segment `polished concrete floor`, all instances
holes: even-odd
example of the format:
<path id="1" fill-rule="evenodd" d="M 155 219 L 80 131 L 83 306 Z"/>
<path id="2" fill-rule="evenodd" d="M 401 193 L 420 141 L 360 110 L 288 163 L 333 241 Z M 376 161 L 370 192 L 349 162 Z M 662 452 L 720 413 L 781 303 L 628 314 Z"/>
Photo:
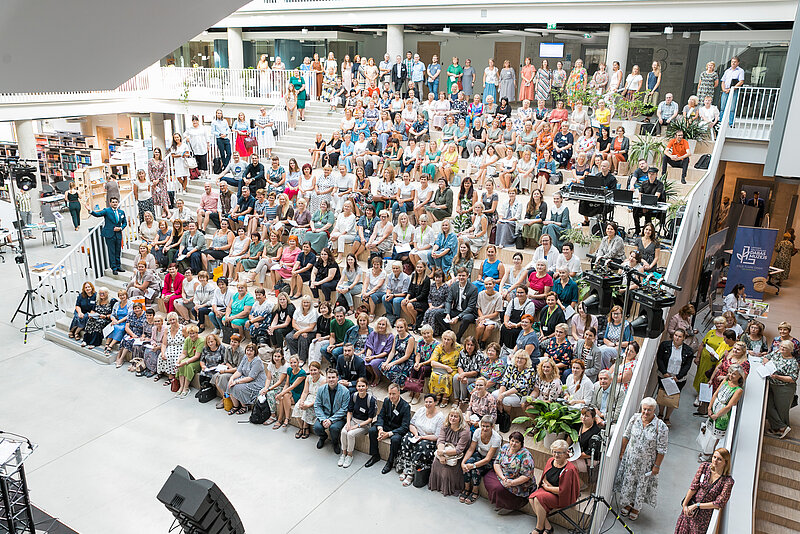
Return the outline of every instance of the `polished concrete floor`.
<path id="1" fill-rule="evenodd" d="M 9 317 L 24 291 L 24 282 L 12 260 L 0 267 L 6 290 L 0 309 L 0 337 L 6 346 L 0 353 L 0 403 L 4 406 L 1 429 L 26 435 L 39 446 L 27 465 L 33 502 L 80 533 L 166 533 L 172 518 L 155 497 L 174 466 L 180 463 L 197 477 L 214 480 L 238 510 L 248 533 L 342 531 L 409 532 L 410 525 L 445 526 L 451 532 L 527 533 L 535 526 L 531 517 L 522 515 L 496 516 L 485 499 L 469 507 L 424 489 L 402 488 L 394 474 L 380 475 L 380 465 L 365 470 L 366 455 L 358 454 L 350 469 L 339 469 L 330 446 L 318 452 L 314 439 L 295 441 L 291 427 L 289 433 L 257 427 L 214 409 L 212 404 L 200 405 L 192 397 L 178 401 L 163 386 L 102 364 L 45 341 L 34 332 L 23 345 L 19 319 L 11 326 Z M 691 416 L 692 393 L 687 390 L 673 419 L 669 451 L 663 465 L 658 509 L 644 509 L 638 521 L 629 524 L 635 533 L 672 534 L 679 509 L 678 504 L 697 467 L 695 439 L 699 420 Z M 57 260 L 64 252 L 31 240 L 29 253 L 33 260 Z M 616 523 L 609 532 L 622 534 L 623 528 Z M 75 232 L 67 231 L 68 241 L 77 242 Z"/>

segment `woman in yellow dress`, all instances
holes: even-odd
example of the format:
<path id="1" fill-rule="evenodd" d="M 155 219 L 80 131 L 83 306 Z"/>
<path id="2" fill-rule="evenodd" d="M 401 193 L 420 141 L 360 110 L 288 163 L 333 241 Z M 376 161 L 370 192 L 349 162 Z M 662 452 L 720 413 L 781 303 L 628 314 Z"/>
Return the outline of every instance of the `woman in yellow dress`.
<path id="1" fill-rule="evenodd" d="M 728 349 L 724 344 L 724 339 L 723 334 L 727 327 L 727 322 L 724 317 L 719 316 L 714 319 L 714 329 L 710 330 L 703 338 L 701 346 L 703 347 L 699 359 L 696 359 L 697 369 L 694 381 L 694 388 L 699 394 L 700 384 L 709 382 L 709 379 L 706 375 L 707 370 L 714 368 L 719 361 L 712 356 L 705 347 L 707 346 L 713 349 L 721 359 L 722 353 Z"/>
<path id="2" fill-rule="evenodd" d="M 429 381 L 429 389 L 432 394 L 436 395 L 439 402 L 439 407 L 444 408 L 448 406 L 452 390 L 452 380 L 457 371 L 458 357 L 463 347 L 456 342 L 456 335 L 451 329 L 442 333 L 442 343 L 438 345 L 434 351 L 430 361 L 432 372 Z"/>

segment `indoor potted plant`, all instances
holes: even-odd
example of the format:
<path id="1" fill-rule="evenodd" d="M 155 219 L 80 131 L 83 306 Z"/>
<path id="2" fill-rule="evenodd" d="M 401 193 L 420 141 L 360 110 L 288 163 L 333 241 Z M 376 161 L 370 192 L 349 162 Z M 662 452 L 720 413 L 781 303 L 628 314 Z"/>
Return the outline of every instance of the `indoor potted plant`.
<path id="1" fill-rule="evenodd" d="M 586 254 L 590 253 L 590 246 L 595 239 L 594 237 L 583 232 L 582 227 L 572 227 L 564 231 L 561 236 L 562 243 L 567 242 L 572 242 L 575 248 L 574 253 L 580 258 L 586 257 Z"/>
<path id="2" fill-rule="evenodd" d="M 653 166 L 660 167 L 665 147 L 665 142 L 660 138 L 647 134 L 643 136 L 639 135 L 630 142 L 629 157 L 629 162 L 638 162 L 638 160 L 643 159 Z"/>
<path id="3" fill-rule="evenodd" d="M 515 418 L 512 423 L 528 425 L 524 431 L 525 435 L 532 434 L 535 441 L 542 442 L 545 448 L 549 448 L 553 441 L 564 436 L 569 436 L 575 443 L 578 438 L 578 429 L 580 425 L 580 411 L 566 404 L 558 402 L 548 402 L 541 400 L 534 400 L 525 411 L 528 415 Z"/>

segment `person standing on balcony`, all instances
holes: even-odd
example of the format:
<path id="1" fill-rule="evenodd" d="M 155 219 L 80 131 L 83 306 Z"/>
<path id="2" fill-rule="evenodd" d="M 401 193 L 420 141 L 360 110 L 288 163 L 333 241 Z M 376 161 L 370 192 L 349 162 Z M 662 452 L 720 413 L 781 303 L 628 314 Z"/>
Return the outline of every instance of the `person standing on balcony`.
<path id="1" fill-rule="evenodd" d="M 420 59 L 419 54 L 414 54 L 413 60 L 411 66 L 408 70 L 410 82 L 413 82 L 413 87 L 409 84 L 409 91 L 413 88 L 418 88 L 419 98 L 423 97 L 421 93 L 426 70 L 425 65 Z M 408 98 L 412 98 L 410 94 Z"/>
<path id="2" fill-rule="evenodd" d="M 725 70 L 721 79 L 721 94 L 720 111 L 724 114 L 725 108 L 729 97 L 731 101 L 729 116 L 729 126 L 733 126 L 735 108 L 737 98 L 735 89 L 742 86 L 745 80 L 745 71 L 739 65 L 739 58 L 735 56 L 730 59 L 730 67 Z"/>
<path id="3" fill-rule="evenodd" d="M 112 270 L 115 275 L 124 270 L 120 262 L 122 242 L 122 232 L 127 225 L 127 219 L 124 211 L 119 208 L 119 198 L 113 196 L 109 202 L 109 207 L 103 209 L 98 211 L 93 211 L 86 200 L 84 205 L 91 216 L 105 219 L 101 231 L 101 235 L 104 239 L 108 250 L 109 262 Z"/>
<path id="4" fill-rule="evenodd" d="M 299 71 L 293 71 L 292 75 L 288 83 L 293 86 L 297 94 L 296 99 L 297 108 L 300 120 L 305 121 L 304 115 L 307 96 L 305 81 L 300 75 Z"/>
<path id="5" fill-rule="evenodd" d="M 646 104 L 653 105 L 653 103 L 658 102 L 659 89 L 662 76 L 660 63 L 657 61 L 652 62 L 652 69 L 648 74 L 646 82 L 646 91 L 643 102 Z"/>
<path id="6" fill-rule="evenodd" d="M 186 186 L 189 174 L 189 168 L 186 161 L 191 155 L 191 150 L 188 143 L 184 142 L 180 133 L 173 133 L 173 141 L 169 151 L 173 161 L 173 166 L 174 174 L 178 181 L 181 185 L 184 192 L 186 191 Z"/>
<path id="7" fill-rule="evenodd" d="M 318 98 L 321 93 L 324 71 L 319 55 L 315 52 L 313 56 L 313 60 L 311 63 L 311 69 L 314 73 L 315 85 L 313 88 L 313 96 Z"/>
<path id="8" fill-rule="evenodd" d="M 437 96 L 439 92 L 438 90 L 442 68 L 438 61 L 438 56 L 434 55 L 426 70 L 427 74 L 427 79 L 426 81 L 429 93 L 432 93 Z"/>
<path id="9" fill-rule="evenodd" d="M 166 163 L 163 159 L 161 149 L 157 147 L 153 149 L 153 158 L 148 161 L 148 172 L 154 206 L 160 206 L 162 211 L 162 218 L 169 218 L 169 212 L 170 200 L 168 193 L 166 181 L 167 171 Z"/>
<path id="10" fill-rule="evenodd" d="M 474 95 L 474 89 L 475 71 L 471 64 L 471 59 L 467 58 L 465 61 L 463 72 L 461 79 L 462 87 L 465 96 L 470 97 Z"/>
<path id="11" fill-rule="evenodd" d="M 489 58 L 488 65 L 484 70 L 482 81 L 483 83 L 483 98 L 484 104 L 488 104 L 488 97 L 491 96 L 493 101 L 497 98 L 497 86 L 499 82 L 499 72 L 494 62 L 494 58 Z"/>
<path id="12" fill-rule="evenodd" d="M 215 118 L 212 122 L 212 132 L 214 136 L 216 144 L 218 148 L 223 168 L 227 167 L 230 162 L 231 156 L 231 129 L 226 119 L 223 118 L 223 113 L 221 109 L 217 109 L 215 113 Z"/>
<path id="13" fill-rule="evenodd" d="M 719 79 L 716 70 L 716 66 L 715 62 L 711 61 L 706 64 L 706 70 L 700 74 L 697 86 L 697 95 L 700 100 L 704 102 L 706 97 L 711 97 L 713 100 L 714 91 L 719 85 Z"/>
<path id="14" fill-rule="evenodd" d="M 197 167 L 200 172 L 202 177 L 206 178 L 208 174 L 208 153 L 210 149 L 209 137 L 206 127 L 200 124 L 199 119 L 197 115 L 193 115 L 191 120 L 193 125 L 185 131 L 184 136 L 190 147 L 194 155 L 197 162 Z"/>

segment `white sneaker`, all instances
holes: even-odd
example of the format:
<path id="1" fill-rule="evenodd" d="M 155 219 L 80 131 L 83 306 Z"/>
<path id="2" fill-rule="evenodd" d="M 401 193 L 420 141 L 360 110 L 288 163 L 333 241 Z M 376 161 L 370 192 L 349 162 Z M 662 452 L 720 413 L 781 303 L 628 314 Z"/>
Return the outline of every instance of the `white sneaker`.
<path id="1" fill-rule="evenodd" d="M 791 427 L 787 425 L 779 436 L 779 439 L 782 439 L 786 437 L 791 431 Z"/>
<path id="2" fill-rule="evenodd" d="M 696 398 L 693 403 L 694 408 L 695 407 L 699 407 L 700 403 L 699 398 Z"/>
<path id="3" fill-rule="evenodd" d="M 347 457 L 347 455 L 343 452 L 340 456 L 338 461 L 337 463 L 338 467 L 343 467 L 344 462 Z"/>
<path id="4" fill-rule="evenodd" d="M 352 464 L 353 460 L 353 456 L 347 455 L 344 460 L 342 467 L 347 468 Z"/>

